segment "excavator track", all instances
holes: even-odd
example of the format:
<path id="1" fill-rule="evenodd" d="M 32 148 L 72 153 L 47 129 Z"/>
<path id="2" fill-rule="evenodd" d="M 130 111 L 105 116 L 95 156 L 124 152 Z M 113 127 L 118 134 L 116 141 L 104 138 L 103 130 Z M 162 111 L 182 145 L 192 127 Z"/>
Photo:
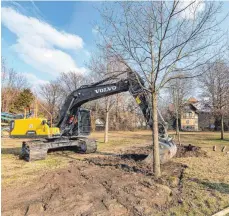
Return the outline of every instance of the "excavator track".
<path id="1" fill-rule="evenodd" d="M 66 147 L 75 147 L 76 152 L 89 154 L 87 153 L 92 153 L 96 152 L 97 148 L 97 143 L 95 140 L 91 139 L 64 139 L 50 140 L 43 139 L 39 140 L 35 140 L 24 142 L 23 141 L 22 146 L 20 158 L 25 160 L 28 161 L 42 160 L 46 158 L 49 149 L 56 149 Z"/>
<path id="2" fill-rule="evenodd" d="M 89 139 L 85 140 L 80 140 L 80 149 L 81 153 L 85 153 L 87 154 L 96 152 L 97 148 L 97 144 L 95 140 Z"/>
<path id="3" fill-rule="evenodd" d="M 44 159 L 46 158 L 48 149 L 43 140 L 32 140 L 34 141 L 23 142 L 22 145 L 21 153 L 20 158 L 25 160 L 28 161 L 39 160 Z"/>

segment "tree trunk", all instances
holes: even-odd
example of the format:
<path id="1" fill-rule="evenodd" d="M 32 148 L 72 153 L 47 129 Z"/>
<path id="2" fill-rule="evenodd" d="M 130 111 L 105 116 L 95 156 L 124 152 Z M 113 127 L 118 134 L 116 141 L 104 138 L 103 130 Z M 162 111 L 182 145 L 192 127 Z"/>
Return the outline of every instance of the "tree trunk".
<path id="1" fill-rule="evenodd" d="M 134 109 L 134 130 L 138 129 L 137 128 L 136 115 L 136 111 Z"/>
<path id="2" fill-rule="evenodd" d="M 156 93 L 152 93 L 152 105 L 153 129 L 152 133 L 153 143 L 153 171 L 155 175 L 156 178 L 159 178 L 161 176 L 160 163 L 159 143 L 158 124 L 157 106 L 157 95 Z"/>
<path id="3" fill-rule="evenodd" d="M 120 129 L 119 126 L 120 125 L 119 122 L 118 112 L 119 108 L 119 99 L 117 94 L 116 98 L 116 102 L 115 115 L 115 130 L 119 130 Z"/>
<path id="4" fill-rule="evenodd" d="M 107 101 L 106 109 L 106 113 L 105 126 L 104 138 L 104 142 L 107 143 L 108 142 L 108 138 L 109 124 L 109 102 Z"/>
<path id="5" fill-rule="evenodd" d="M 96 120 L 95 115 L 93 112 L 91 115 L 91 126 L 92 132 L 95 132 L 95 118 Z"/>
<path id="6" fill-rule="evenodd" d="M 179 124 L 179 116 L 177 111 L 176 114 L 176 135 L 178 135 L 178 144 L 181 145 L 180 138 Z"/>
<path id="7" fill-rule="evenodd" d="M 95 110 L 96 111 L 92 112 L 91 121 L 91 127 L 93 132 L 97 131 L 96 130 L 96 126 L 97 112 L 97 103 L 95 103 Z"/>
<path id="8" fill-rule="evenodd" d="M 176 115 L 176 135 L 178 135 L 179 131 L 178 133 L 179 127 L 178 129 L 179 126 L 177 113 Z"/>
<path id="9" fill-rule="evenodd" d="M 160 164 L 160 160 L 159 143 L 158 125 L 157 104 L 157 95 L 156 93 L 152 93 L 152 117 L 153 125 L 152 132 L 153 148 L 153 152 L 148 155 L 144 162 L 148 164 L 152 164 L 153 162 L 153 171 L 156 178 L 159 178 L 161 175 Z"/>
<path id="10" fill-rule="evenodd" d="M 224 138 L 224 122 L 223 113 L 221 116 L 221 140 L 225 139 Z"/>

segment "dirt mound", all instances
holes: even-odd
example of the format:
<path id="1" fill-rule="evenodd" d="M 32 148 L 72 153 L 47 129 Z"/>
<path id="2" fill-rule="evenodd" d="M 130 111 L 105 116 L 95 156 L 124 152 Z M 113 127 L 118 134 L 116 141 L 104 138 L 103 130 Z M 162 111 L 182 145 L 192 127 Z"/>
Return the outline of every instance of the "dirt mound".
<path id="1" fill-rule="evenodd" d="M 200 147 L 189 144 L 190 145 L 177 145 L 177 152 L 175 156 L 176 157 L 180 158 L 183 157 L 206 157 L 207 155 L 207 153 L 203 150 Z M 128 150 L 124 153 L 119 156 L 123 159 L 131 159 L 135 161 L 143 161 L 152 151 L 152 145 L 148 145 L 150 146 L 142 147 L 136 147 L 130 150 Z"/>
<path id="2" fill-rule="evenodd" d="M 128 172 L 122 169 L 118 169 L 114 166 L 101 166 L 89 161 L 74 161 L 69 168 L 59 170 L 58 172 L 46 173 L 39 179 L 28 187 L 20 187 L 7 189 L 3 189 L 2 194 L 2 215 L 90 215 L 152 215 L 156 208 L 160 208 L 169 202 L 171 198 L 171 190 L 166 186 L 156 183 L 153 179 L 146 176 L 141 173 L 133 172 Z"/>
<path id="3" fill-rule="evenodd" d="M 206 157 L 207 155 L 207 153 L 199 147 L 191 145 L 190 143 L 188 146 L 186 146 L 182 145 L 177 147 L 177 150 L 176 157 L 180 158 L 183 157 Z"/>
<path id="4" fill-rule="evenodd" d="M 152 166 L 144 163 L 144 160 L 152 150 L 150 146 L 143 148 L 134 147 L 119 154 L 97 153 L 101 155 L 93 158 L 89 157 L 83 161 L 79 160 L 71 161 L 69 167 L 55 171 L 49 172 L 44 174 L 29 186 L 25 186 L 6 188 L 2 188 L 2 215 L 62 215 L 60 216 L 69 215 L 154 215 L 161 210 L 177 203 L 178 198 L 182 187 L 182 181 L 185 165 L 171 161 L 162 165 L 162 178 L 155 181 L 152 171 Z M 177 157 L 204 156 L 205 154 L 199 147 L 191 146 L 178 146 Z"/>

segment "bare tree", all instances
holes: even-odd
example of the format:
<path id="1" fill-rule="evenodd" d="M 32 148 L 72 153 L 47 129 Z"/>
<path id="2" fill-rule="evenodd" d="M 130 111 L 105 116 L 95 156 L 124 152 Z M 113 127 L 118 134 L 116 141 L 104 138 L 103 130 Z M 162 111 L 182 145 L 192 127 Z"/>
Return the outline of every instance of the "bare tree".
<path id="1" fill-rule="evenodd" d="M 221 139 L 224 139 L 224 117 L 226 114 L 228 110 L 227 110 L 229 95 L 229 66 L 224 62 L 220 60 L 218 60 L 213 63 L 208 64 L 206 67 L 207 71 L 204 75 L 200 80 L 202 84 L 203 90 L 203 96 L 207 97 L 209 99 L 212 109 L 212 110 L 216 117 L 219 116 L 221 122 L 220 126 L 221 130 Z"/>
<path id="2" fill-rule="evenodd" d="M 61 89 L 60 91 L 59 83 L 56 81 L 51 81 L 50 83 L 44 84 L 40 86 L 40 93 L 41 99 L 44 103 L 45 106 L 47 110 L 52 116 L 53 120 L 56 116 L 57 117 L 59 109 L 61 102 L 60 103 L 61 95 Z"/>
<path id="3" fill-rule="evenodd" d="M 172 100 L 172 103 L 174 107 L 176 122 L 176 134 L 178 137 L 178 142 L 180 146 L 181 144 L 180 138 L 179 121 L 179 117 L 180 119 L 182 109 L 186 102 L 187 97 L 193 95 L 191 95 L 193 91 L 192 87 L 193 83 L 192 80 L 188 79 L 173 79 L 169 84 L 169 93 Z"/>
<path id="4" fill-rule="evenodd" d="M 100 80 L 105 78 L 111 76 L 113 72 L 118 70 L 118 66 L 119 66 L 115 60 L 115 59 L 108 55 L 109 49 L 108 47 L 104 47 L 106 48 L 102 50 L 101 49 L 99 54 L 97 53 L 96 57 L 92 57 L 89 66 L 92 72 L 94 80 Z M 104 142 L 107 143 L 108 142 L 109 122 L 109 116 L 110 112 L 114 105 L 117 98 L 118 97 L 114 95 L 112 96 L 105 97 L 99 100 L 101 101 L 103 105 L 104 103 L 105 123 L 104 138 Z"/>
<path id="5" fill-rule="evenodd" d="M 105 4 L 103 9 L 100 12 L 104 22 L 98 30 L 100 33 L 102 40 L 101 46 L 110 46 L 110 55 L 115 57 L 123 64 L 133 72 L 137 71 L 147 83 L 145 90 L 151 94 L 152 98 L 152 112 L 153 128 L 152 132 L 153 144 L 153 168 L 156 178 L 161 176 L 160 166 L 158 132 L 157 101 L 158 92 L 172 80 L 177 79 L 191 78 L 200 75 L 196 69 L 207 62 L 214 57 L 211 49 L 217 45 L 220 37 L 215 31 L 218 25 L 216 20 L 216 16 L 220 8 L 220 4 L 213 2 L 192 1 L 185 2 L 175 1 L 131 2 L 118 2 L 111 5 Z"/>
<path id="6" fill-rule="evenodd" d="M 40 90 L 39 95 L 40 99 L 47 110 L 52 115 L 52 119 L 57 117 L 59 112 L 62 105 L 65 101 L 68 95 L 73 91 L 77 89 L 81 86 L 85 84 L 86 84 L 87 80 L 86 77 L 81 74 L 72 71 L 68 72 L 65 72 L 61 73 L 59 77 L 58 77 L 54 80 L 49 82 L 48 84 L 44 84 L 40 86 Z"/>
<path id="7" fill-rule="evenodd" d="M 14 99 L 19 95 L 20 91 L 29 87 L 28 81 L 24 75 L 16 72 L 13 68 L 8 68 L 6 62 L 5 58 L 2 57 L 1 60 L 1 79 L 2 99 L 1 103 L 2 109 L 2 111 L 6 111 L 7 112 L 9 111 Z"/>
<path id="8" fill-rule="evenodd" d="M 87 81 L 86 77 L 79 73 L 73 72 L 75 71 L 71 71 L 69 72 L 61 73 L 59 77 L 57 78 L 57 82 L 59 86 L 61 95 L 62 95 L 63 99 L 63 100 L 73 91 L 77 89 L 81 86 L 87 83 Z"/>

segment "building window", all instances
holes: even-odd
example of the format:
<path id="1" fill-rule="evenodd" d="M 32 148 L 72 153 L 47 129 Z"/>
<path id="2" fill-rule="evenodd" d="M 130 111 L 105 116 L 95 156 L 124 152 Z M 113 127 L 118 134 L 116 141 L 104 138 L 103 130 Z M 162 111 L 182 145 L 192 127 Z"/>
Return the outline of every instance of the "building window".
<path id="1" fill-rule="evenodd" d="M 186 124 L 189 124 L 189 120 L 186 120 Z"/>

